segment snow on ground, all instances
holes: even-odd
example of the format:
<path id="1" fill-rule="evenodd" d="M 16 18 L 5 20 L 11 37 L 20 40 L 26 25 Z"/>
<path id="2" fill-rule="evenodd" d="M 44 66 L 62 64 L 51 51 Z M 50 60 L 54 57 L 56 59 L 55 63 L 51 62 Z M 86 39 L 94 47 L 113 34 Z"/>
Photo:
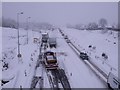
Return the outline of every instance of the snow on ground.
<path id="1" fill-rule="evenodd" d="M 88 69 L 90 68 L 86 65 L 85 64 L 83 61 L 78 58 L 78 57 L 73 51 L 67 44 L 64 39 L 61 35 L 58 30 L 56 31 L 50 32 L 52 33 L 51 36 L 54 35 L 58 36 L 57 37 L 57 48 L 56 52 L 58 52 L 57 56 L 58 56 L 57 58 L 59 63 L 59 67 L 64 69 L 66 73 L 69 80 L 70 84 L 72 88 L 106 88 L 105 84 L 95 75 L 91 69 Z M 61 51 L 61 55 L 60 53 Z"/>
<path id="2" fill-rule="evenodd" d="M 2 86 L 5 88 L 21 88 L 19 87 L 25 88 L 29 88 L 31 84 L 32 79 L 36 72 L 35 71 L 35 67 L 38 59 L 39 49 L 39 44 L 35 43 L 33 43 L 33 38 L 37 38 L 41 39 L 41 33 L 39 32 L 29 31 L 28 40 L 28 45 L 27 42 L 27 31 L 22 29 L 20 29 L 20 48 L 22 56 L 22 58 L 18 59 L 17 56 L 17 30 L 15 29 L 7 28 L 3 28 L 2 31 L 3 42 L 2 43 L 3 48 L 2 49 L 3 62 L 8 63 L 8 69 L 5 67 L 2 72 L 2 80 L 6 81 L 10 81 Z M 48 32 L 50 37 L 56 37 L 57 39 L 57 49 L 47 49 L 57 52 L 57 57 L 58 63 L 60 68 L 64 69 L 68 78 L 69 81 L 72 88 L 106 88 L 106 86 L 104 82 L 96 76 L 92 70 L 81 60 L 78 57 L 65 41 L 58 30 L 50 31 L 45 31 L 41 30 L 41 32 Z M 99 58 L 103 60 L 101 57 L 101 53 L 104 52 L 108 55 L 108 60 L 104 61 L 113 67 L 117 70 L 116 64 L 117 64 L 116 58 L 117 56 L 116 49 L 117 47 L 117 42 L 115 38 L 112 40 L 113 35 L 112 37 L 110 34 L 102 34 L 98 31 L 93 32 L 74 30 L 75 31 L 68 29 L 64 28 L 63 30 L 74 43 L 81 50 L 88 52 L 89 54 L 93 58 L 94 55 L 99 57 Z M 45 69 L 43 69 L 44 86 L 45 88 L 50 87 L 49 83 Z M 89 45 L 95 46 L 96 48 L 95 50 L 88 48 Z M 93 59 L 94 62 L 98 64 L 102 61 L 100 60 Z M 114 55 L 114 60 L 115 58 L 114 64 L 111 57 L 112 54 Z M 104 43 L 104 46 L 101 45 L 101 43 Z M 113 53 L 108 52 L 112 50 Z M 115 33 L 113 37 L 116 37 Z M 114 41 L 116 44 L 113 45 Z M 107 65 L 105 64 L 99 64 L 102 65 Z M 112 48 L 107 48 L 110 47 Z"/>
<path id="3" fill-rule="evenodd" d="M 107 31 L 106 33 L 103 31 L 99 30 L 93 31 L 95 30 L 90 31 L 89 29 L 89 31 L 85 30 L 80 30 L 74 29 L 62 28 L 63 32 L 67 35 L 68 35 L 68 39 L 69 37 L 70 39 L 77 47 L 78 48 L 82 51 L 86 52 L 91 57 L 94 62 L 95 63 L 107 73 L 112 72 L 117 76 L 118 76 L 118 32 L 114 31 Z M 108 58 L 106 59 L 105 59 L 102 57 L 102 53 L 105 53 L 106 54 Z M 91 46 L 91 47 L 88 46 L 92 45 Z"/>
<path id="4" fill-rule="evenodd" d="M 0 74 L 1 72 L 0 77 L 0 81 L 2 77 L 2 62 L 1 64 L 2 56 L 2 44 L 0 44 Z M 2 43 L 2 27 L 0 27 L 0 43 Z M 0 89 L 2 89 L 1 86 Z M 1 85 L 1 81 L 0 83 Z"/>
<path id="5" fill-rule="evenodd" d="M 5 62 L 6 63 L 8 63 L 8 68 L 2 68 L 3 72 L 2 70 L 2 80 L 5 81 L 10 81 L 2 86 L 4 87 L 2 88 L 19 88 L 21 87 L 26 88 L 30 87 L 31 81 L 34 74 L 36 63 L 36 62 L 38 58 L 38 53 L 39 49 L 37 48 L 39 48 L 37 44 L 33 43 L 33 36 L 38 37 L 39 37 L 39 33 L 37 32 L 29 31 L 28 35 L 29 39 L 28 45 L 27 42 L 27 32 L 25 30 L 21 29 L 20 30 L 20 53 L 22 54 L 22 58 L 18 59 L 17 56 L 17 39 L 18 41 L 17 35 L 17 31 L 16 29 L 8 28 L 2 28 L 2 55 L 3 53 L 2 57 L 3 63 L 4 61 L 3 66 Z"/>

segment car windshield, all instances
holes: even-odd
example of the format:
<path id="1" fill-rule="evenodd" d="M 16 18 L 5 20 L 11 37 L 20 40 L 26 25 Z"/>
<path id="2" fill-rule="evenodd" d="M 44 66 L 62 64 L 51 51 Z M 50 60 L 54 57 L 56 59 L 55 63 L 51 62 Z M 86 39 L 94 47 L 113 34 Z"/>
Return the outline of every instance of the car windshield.
<path id="1" fill-rule="evenodd" d="M 46 59 L 50 60 L 54 60 L 53 56 L 51 55 L 50 55 L 46 57 L 48 58 Z"/>

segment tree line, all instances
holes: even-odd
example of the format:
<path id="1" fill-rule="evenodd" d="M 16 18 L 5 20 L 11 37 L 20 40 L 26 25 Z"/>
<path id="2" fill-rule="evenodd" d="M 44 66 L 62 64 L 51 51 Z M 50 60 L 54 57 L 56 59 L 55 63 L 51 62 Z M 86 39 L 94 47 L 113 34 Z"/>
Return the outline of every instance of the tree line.
<path id="1" fill-rule="evenodd" d="M 27 28 L 32 29 L 36 28 L 46 30 L 44 29 L 49 29 L 49 30 L 54 28 L 55 27 L 51 24 L 46 22 L 36 22 L 38 23 L 34 22 L 28 22 L 30 23 L 25 22 L 21 22 L 23 23 L 19 23 L 19 27 L 22 28 L 26 29 L 27 31 Z M 13 20 L 14 19 L 6 18 L 2 17 L 2 21 L 1 19 L 2 22 L 0 22 L 0 26 L 3 27 L 15 28 L 16 30 L 18 28 L 18 24 L 17 21 Z"/>
<path id="2" fill-rule="evenodd" d="M 82 24 L 71 25 L 69 24 L 66 26 L 69 28 L 74 28 L 80 30 L 106 30 L 104 29 L 113 30 L 119 30 L 117 25 L 114 25 L 108 26 L 108 23 L 106 19 L 102 18 L 97 22 L 99 23 L 93 22 L 91 22 L 86 25 Z"/>
<path id="3" fill-rule="evenodd" d="M 112 25 L 109 27 L 108 28 L 108 23 L 106 19 L 102 18 L 97 22 L 99 23 L 93 22 L 91 22 L 86 25 L 82 24 L 71 25 L 69 24 L 66 26 L 69 28 L 74 28 L 80 30 L 106 30 L 104 29 L 113 30 L 117 30 L 118 31 L 119 30 L 120 32 L 120 28 L 118 28 L 118 25 Z M 40 23 L 30 22 L 28 26 L 29 26 L 29 29 L 37 28 L 40 29 L 44 29 L 42 30 L 47 29 L 51 30 L 55 28 L 55 26 L 49 23 L 45 22 L 40 22 L 42 23 L 38 22 Z M 17 22 L 15 20 L 8 18 L 6 18 L 2 17 L 2 22 L 0 22 L 0 26 L 5 27 L 13 28 L 17 29 L 18 27 Z M 27 25 L 27 24 L 25 21 L 24 23 L 20 23 L 20 27 L 26 29 Z"/>

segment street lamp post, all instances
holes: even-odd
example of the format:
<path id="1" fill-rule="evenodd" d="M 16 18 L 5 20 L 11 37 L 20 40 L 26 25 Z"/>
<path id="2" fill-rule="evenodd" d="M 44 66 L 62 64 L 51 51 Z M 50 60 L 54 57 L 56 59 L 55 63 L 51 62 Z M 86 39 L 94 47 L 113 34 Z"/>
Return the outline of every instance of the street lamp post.
<path id="1" fill-rule="evenodd" d="M 20 49 L 19 36 L 19 15 L 24 13 L 22 12 L 18 13 L 17 14 L 17 22 L 18 34 L 18 56 L 17 54 L 18 58 L 23 56 L 20 54 Z"/>
<path id="2" fill-rule="evenodd" d="M 29 16 L 26 20 L 27 26 L 26 25 L 27 33 L 27 45 L 28 43 L 28 31 L 29 27 L 28 23 L 28 19 L 32 18 L 30 17 Z"/>

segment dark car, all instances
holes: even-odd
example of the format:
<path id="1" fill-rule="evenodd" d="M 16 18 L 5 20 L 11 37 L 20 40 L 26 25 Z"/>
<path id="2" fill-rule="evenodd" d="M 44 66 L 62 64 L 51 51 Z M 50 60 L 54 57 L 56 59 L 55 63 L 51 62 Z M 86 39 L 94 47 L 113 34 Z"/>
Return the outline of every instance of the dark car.
<path id="1" fill-rule="evenodd" d="M 68 43 L 70 43 L 72 42 L 68 39 L 66 39 L 67 44 Z"/>
<path id="2" fill-rule="evenodd" d="M 65 34 L 64 39 L 68 39 L 68 36 L 66 35 Z"/>
<path id="3" fill-rule="evenodd" d="M 87 54 L 83 52 L 80 52 L 80 58 L 83 60 L 89 60 L 89 58 Z"/>

